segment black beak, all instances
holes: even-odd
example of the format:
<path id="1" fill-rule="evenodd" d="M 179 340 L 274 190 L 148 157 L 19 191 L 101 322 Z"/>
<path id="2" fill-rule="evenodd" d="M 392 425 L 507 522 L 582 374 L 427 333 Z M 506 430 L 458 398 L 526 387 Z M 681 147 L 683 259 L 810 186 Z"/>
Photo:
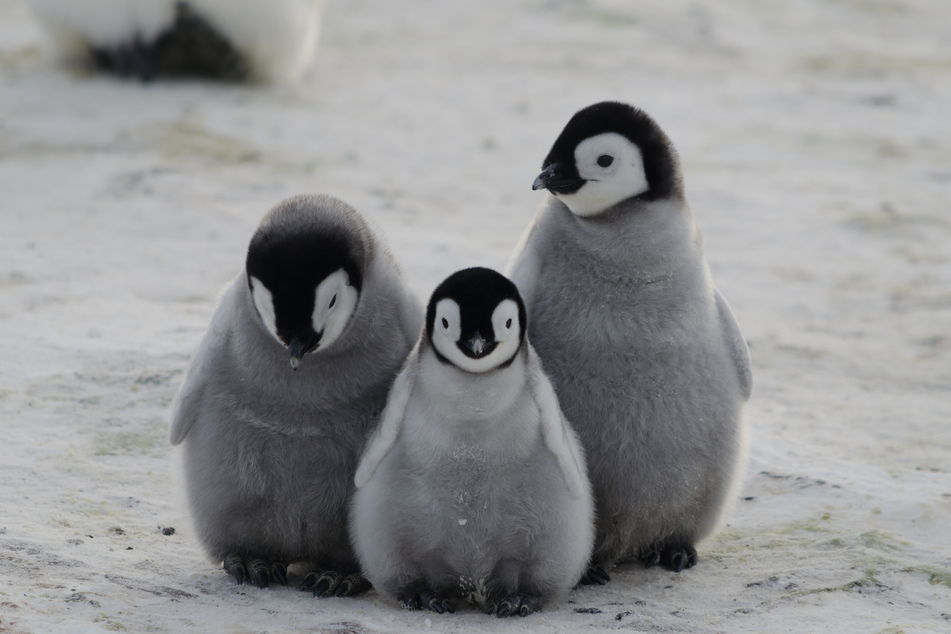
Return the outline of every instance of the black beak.
<path id="1" fill-rule="evenodd" d="M 560 163 L 552 163 L 541 172 L 536 178 L 532 186 L 532 190 L 546 189 L 555 194 L 570 194 L 575 192 L 583 186 L 586 181 L 575 175 L 569 174 L 567 169 Z"/>
<path id="2" fill-rule="evenodd" d="M 487 341 L 482 337 L 480 332 L 476 331 L 471 339 L 461 343 L 460 348 L 467 357 L 478 359 L 484 357 L 491 353 L 498 345 L 496 341 Z"/>
<path id="3" fill-rule="evenodd" d="M 317 348 L 322 337 L 322 331 L 314 337 L 308 345 L 303 343 L 297 337 L 292 337 L 287 346 L 290 354 L 290 362 L 291 368 L 296 372 L 305 354 Z"/>
<path id="4" fill-rule="evenodd" d="M 293 370 L 296 371 L 301 361 L 303 356 L 306 352 L 302 343 L 295 337 L 291 339 L 290 343 L 288 345 L 288 349 L 290 353 L 290 364 Z"/>

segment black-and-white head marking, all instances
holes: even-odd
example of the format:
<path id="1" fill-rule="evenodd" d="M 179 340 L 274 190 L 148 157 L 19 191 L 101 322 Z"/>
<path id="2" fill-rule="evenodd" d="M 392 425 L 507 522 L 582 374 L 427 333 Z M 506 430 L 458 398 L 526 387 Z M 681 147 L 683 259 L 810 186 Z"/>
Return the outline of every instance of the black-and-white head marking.
<path id="1" fill-rule="evenodd" d="M 594 216 L 621 201 L 634 197 L 646 201 L 682 196 L 683 189 L 678 157 L 668 137 L 650 116 L 633 106 L 617 102 L 601 102 L 582 109 L 570 119 L 543 162 L 542 171 L 533 184 L 533 189 L 545 188 L 568 205 L 572 212 L 582 216 Z"/>
<path id="2" fill-rule="evenodd" d="M 429 301 L 426 320 L 426 334 L 440 360 L 469 372 L 479 373 L 507 366 L 512 363 L 524 340 L 526 328 L 526 313 L 524 304 L 516 286 L 500 273 L 487 268 L 475 267 L 459 271 L 451 275 L 436 288 Z"/>
<path id="3" fill-rule="evenodd" d="M 268 331 L 289 350 L 291 367 L 296 370 L 304 354 L 330 345 L 341 335 L 355 310 L 362 284 L 365 256 L 362 245 L 344 232 L 314 221 L 320 210 L 286 203 L 274 209 L 264 219 L 250 242 L 246 262 L 247 277 L 255 307 Z"/>

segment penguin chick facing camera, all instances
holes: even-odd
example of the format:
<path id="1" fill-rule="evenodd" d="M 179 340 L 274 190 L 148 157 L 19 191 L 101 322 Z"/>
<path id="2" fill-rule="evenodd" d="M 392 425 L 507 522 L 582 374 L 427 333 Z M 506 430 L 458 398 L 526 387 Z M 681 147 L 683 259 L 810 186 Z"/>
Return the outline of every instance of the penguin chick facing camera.
<path id="1" fill-rule="evenodd" d="M 125 0 L 27 0 L 27 4 L 43 26 L 59 56 L 69 61 L 86 63 L 105 72 L 147 81 L 160 77 L 194 76 L 234 81 L 249 80 L 282 83 L 294 82 L 304 73 L 312 58 L 316 47 L 325 0 Z"/>
<path id="2" fill-rule="evenodd" d="M 187 496 L 197 536 L 211 558 L 221 563 L 240 585 L 245 579 L 263 588 L 274 582 L 287 585 L 287 566 L 295 562 L 311 568 L 300 587 L 317 595 L 353 595 L 370 587 L 361 574 L 347 535 L 347 517 L 357 460 L 384 407 L 387 394 L 422 327 L 422 307 L 406 287 L 402 274 L 380 236 L 348 205 L 330 196 L 299 196 L 285 200 L 266 214 L 250 242 L 245 269 L 226 287 L 173 403 L 170 444 L 181 445 Z"/>
<path id="3" fill-rule="evenodd" d="M 647 113 L 623 103 L 601 102 L 583 109 L 572 117 L 551 148 L 532 187 L 550 192 L 523 236 L 506 270 L 523 295 L 529 317 L 529 335 L 550 377 L 567 418 L 572 421 L 585 449 L 598 513 L 594 557 L 583 581 L 603 584 L 610 579 L 607 571 L 617 560 L 640 559 L 649 567 L 658 564 L 678 572 L 697 563 L 696 543 L 713 532 L 737 493 L 745 458 L 743 407 L 751 393 L 752 379 L 748 348 L 726 301 L 713 284 L 699 234 L 685 197 L 679 160 L 668 137 Z"/>
<path id="4" fill-rule="evenodd" d="M 560 601 L 577 582 L 587 564 L 593 540 L 593 505 L 582 448 L 560 409 L 557 398 L 526 336 L 525 309 L 516 287 L 501 274 L 481 267 L 456 272 L 438 286 L 429 300 L 425 330 L 393 386 L 380 425 L 372 435 L 356 474 L 350 529 L 363 572 L 376 588 L 408 608 L 453 613 L 460 602 L 473 602 L 497 617 L 531 614 L 549 602 Z"/>

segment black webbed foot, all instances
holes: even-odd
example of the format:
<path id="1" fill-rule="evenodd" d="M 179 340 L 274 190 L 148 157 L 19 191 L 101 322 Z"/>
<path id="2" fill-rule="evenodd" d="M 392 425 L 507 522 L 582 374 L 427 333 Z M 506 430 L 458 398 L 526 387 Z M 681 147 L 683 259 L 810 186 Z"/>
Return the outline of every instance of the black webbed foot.
<path id="1" fill-rule="evenodd" d="M 348 596 L 353 596 L 364 593 L 372 587 L 369 581 L 358 572 L 345 575 L 342 571 L 323 568 L 316 568 L 308 573 L 301 584 L 299 590 L 304 591 L 312 590 L 314 597 L 329 596 L 343 597 Z"/>
<path id="2" fill-rule="evenodd" d="M 503 598 L 489 601 L 486 612 L 488 614 L 496 614 L 499 618 L 517 615 L 523 617 L 527 616 L 539 610 L 544 603 L 541 597 L 535 595 L 520 593 L 514 593 Z"/>
<path id="3" fill-rule="evenodd" d="M 595 564 L 591 564 L 582 576 L 579 583 L 585 585 L 599 585 L 603 586 L 611 580 L 610 575 L 599 565 Z"/>
<path id="4" fill-rule="evenodd" d="M 229 575 L 233 576 L 239 585 L 243 584 L 246 579 L 260 588 L 267 588 L 272 579 L 286 586 L 286 565 L 280 561 L 271 563 L 260 557 L 253 556 L 245 558 L 235 553 L 230 553 L 223 559 L 223 568 Z"/>
<path id="5" fill-rule="evenodd" d="M 335 590 L 333 596 L 338 597 L 347 597 L 354 596 L 365 593 L 372 588 L 372 584 L 359 572 L 354 572 L 343 578 Z"/>
<path id="6" fill-rule="evenodd" d="M 695 548 L 689 543 L 670 543 L 654 545 L 641 553 L 641 558 L 647 568 L 658 565 L 678 573 L 682 570 L 691 568 L 698 563 L 698 557 Z"/>
<path id="7" fill-rule="evenodd" d="M 451 603 L 445 596 L 440 593 L 436 592 L 422 584 L 415 584 L 401 590 L 397 594 L 397 600 L 403 609 L 416 610 L 423 609 L 441 614 L 446 613 L 454 613 L 454 608 Z"/>

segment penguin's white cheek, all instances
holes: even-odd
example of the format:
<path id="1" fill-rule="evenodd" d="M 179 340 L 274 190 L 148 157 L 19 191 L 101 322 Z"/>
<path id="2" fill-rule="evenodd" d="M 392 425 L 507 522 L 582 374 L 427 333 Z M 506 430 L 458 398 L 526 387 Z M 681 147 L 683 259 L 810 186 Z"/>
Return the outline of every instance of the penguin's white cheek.
<path id="1" fill-rule="evenodd" d="M 587 217 L 597 215 L 621 201 L 645 192 L 649 190 L 642 154 L 639 148 L 628 139 L 616 133 L 606 133 L 591 137 L 579 143 L 575 151 L 575 160 L 579 176 L 587 182 L 573 194 L 557 196 L 577 215 Z M 605 155 L 612 157 L 611 166 L 603 167 L 598 164 L 598 159 Z"/>
<path id="2" fill-rule="evenodd" d="M 278 336 L 276 328 L 276 315 L 273 302 L 273 297 L 270 292 L 258 278 L 251 276 L 250 280 L 252 288 L 252 298 L 256 309 L 261 319 L 269 333 L 279 342 L 284 345 Z"/>
<path id="3" fill-rule="evenodd" d="M 495 364 L 500 364 L 513 356 L 519 347 L 521 328 L 518 305 L 514 300 L 508 299 L 500 303 L 493 312 L 492 319 L 493 329 L 498 346 L 491 355 Z"/>
<path id="4" fill-rule="evenodd" d="M 458 304 L 451 299 L 446 298 L 439 301 L 436 306 L 434 321 L 432 329 L 432 342 L 437 351 L 444 357 L 455 363 L 461 354 L 456 345 L 461 335 L 461 316 Z"/>
<path id="5" fill-rule="evenodd" d="M 495 339 L 500 342 L 513 338 L 517 339 L 521 326 L 519 322 L 519 313 L 518 304 L 513 300 L 509 299 L 501 302 L 493 312 L 492 319 L 493 330 L 495 334 Z"/>
<path id="6" fill-rule="evenodd" d="M 359 299 L 359 292 L 344 279 L 327 289 L 318 288 L 315 303 L 315 309 L 313 317 L 313 327 L 316 332 L 322 332 L 319 349 L 326 348 L 335 342 L 342 334 L 346 328 L 354 312 Z"/>

